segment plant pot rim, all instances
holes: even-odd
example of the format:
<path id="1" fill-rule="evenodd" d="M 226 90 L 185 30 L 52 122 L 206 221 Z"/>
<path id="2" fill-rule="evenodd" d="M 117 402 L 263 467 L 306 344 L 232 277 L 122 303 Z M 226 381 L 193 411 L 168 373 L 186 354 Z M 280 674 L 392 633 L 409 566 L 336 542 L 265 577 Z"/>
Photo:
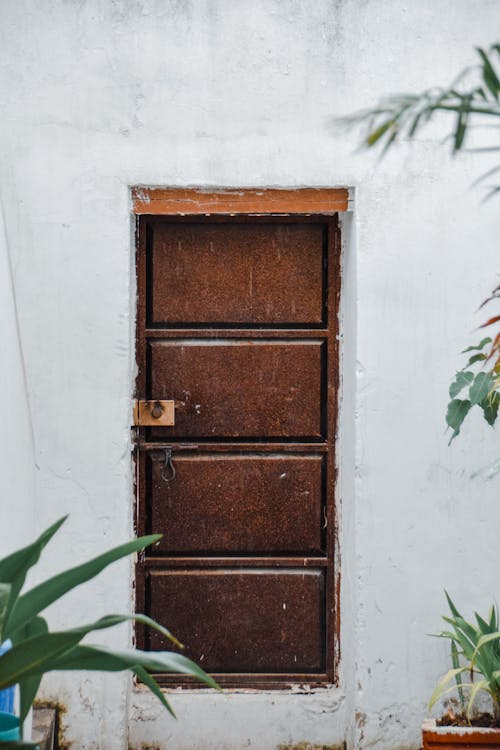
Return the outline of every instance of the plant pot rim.
<path id="1" fill-rule="evenodd" d="M 430 731 L 442 733 L 467 734 L 474 732 L 478 732 L 482 734 L 500 734 L 500 727 L 490 727 L 468 726 L 437 726 L 435 719 L 427 719 L 423 721 L 422 730 L 425 731 Z"/>
<path id="2" fill-rule="evenodd" d="M 464 745 L 470 747 L 474 747 L 474 741 L 478 741 L 481 747 L 488 745 L 496 748 L 500 747 L 500 728 L 494 727 L 458 726 L 437 726 L 435 719 L 427 719 L 423 721 L 422 730 L 422 735 L 424 747 L 433 747 L 437 745 L 450 743 L 452 747 Z"/>

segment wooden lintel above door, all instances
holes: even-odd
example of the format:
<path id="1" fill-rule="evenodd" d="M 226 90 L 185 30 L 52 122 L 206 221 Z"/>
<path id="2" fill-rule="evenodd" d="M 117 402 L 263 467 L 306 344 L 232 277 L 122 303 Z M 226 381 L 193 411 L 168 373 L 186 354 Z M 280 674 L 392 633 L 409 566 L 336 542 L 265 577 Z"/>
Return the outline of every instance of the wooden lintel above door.
<path id="1" fill-rule="evenodd" d="M 348 210 L 349 191 L 346 187 L 332 188 L 300 188 L 294 189 L 260 188 L 160 188 L 139 186 L 132 189 L 133 212 L 137 215 L 151 214 L 158 215 L 240 214 L 247 215 L 260 214 L 264 215 L 275 214 L 319 214 L 328 215 Z"/>

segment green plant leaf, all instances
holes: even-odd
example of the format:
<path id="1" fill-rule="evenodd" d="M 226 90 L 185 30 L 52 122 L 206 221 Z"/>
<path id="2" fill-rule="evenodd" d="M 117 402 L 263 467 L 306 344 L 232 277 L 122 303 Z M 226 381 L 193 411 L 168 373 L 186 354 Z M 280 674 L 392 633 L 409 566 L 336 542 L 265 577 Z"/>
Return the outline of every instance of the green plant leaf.
<path id="1" fill-rule="evenodd" d="M 134 673 L 158 699 L 167 710 L 171 714 L 173 718 L 177 718 L 175 713 L 171 705 L 167 700 L 164 693 L 162 691 L 159 686 L 150 674 L 141 666 L 135 666 L 133 669 Z"/>
<path id="2" fill-rule="evenodd" d="M 3 631 L 7 632 L 7 624 L 12 610 L 15 605 L 19 594 L 24 584 L 27 573 L 31 567 L 37 563 L 44 548 L 66 520 L 68 516 L 64 516 L 57 521 L 42 533 L 36 541 L 0 560 L 0 581 L 11 584 L 12 588 L 5 620 L 6 624 Z"/>
<path id="3" fill-rule="evenodd" d="M 492 339 L 489 337 L 484 337 L 477 346 L 470 346 L 465 349 L 462 353 L 467 353 L 471 351 L 480 351 L 488 344 L 492 342 Z"/>
<path id="4" fill-rule="evenodd" d="M 495 423 L 498 415 L 498 411 L 500 406 L 500 394 L 498 391 L 494 391 L 488 394 L 484 400 L 480 404 L 481 409 L 482 407 L 483 412 L 483 416 L 490 426 L 493 426 Z"/>
<path id="5" fill-rule="evenodd" d="M 20 699 L 20 720 L 22 723 L 28 714 L 38 691 L 42 677 L 42 675 L 34 675 L 23 679 L 19 681 Z M 35 618 L 22 629 L 23 633 L 23 640 L 39 635 L 48 633 L 48 625 L 44 618 L 39 616 Z"/>
<path id="6" fill-rule="evenodd" d="M 469 398 L 472 405 L 480 404 L 487 396 L 494 384 L 494 381 L 490 373 L 484 372 L 479 372 L 476 376 L 473 383 L 471 385 L 469 391 Z"/>
<path id="7" fill-rule="evenodd" d="M 44 670 L 44 665 L 50 660 L 60 655 L 78 643 L 85 635 L 84 629 L 72 631 L 49 633 L 28 639 L 6 652 L 0 659 L 0 690 L 16 684 L 25 678 L 34 674 L 42 674 Z"/>
<path id="8" fill-rule="evenodd" d="M 83 564 L 67 570 L 55 576 L 40 584 L 18 598 L 17 602 L 12 610 L 5 629 L 6 634 L 12 637 L 17 630 L 70 590 L 93 578 L 112 563 L 124 557 L 141 550 L 160 539 L 162 535 L 151 535 L 132 540 L 114 548 Z"/>
<path id="9" fill-rule="evenodd" d="M 483 79 L 485 84 L 494 98 L 498 100 L 498 95 L 500 91 L 500 82 L 493 66 L 488 56 L 484 50 L 480 48 L 476 49 L 481 58 L 482 62 L 482 67 Z"/>
<path id="10" fill-rule="evenodd" d="M 458 674 L 468 671 L 468 667 L 460 667 L 449 670 L 439 681 L 429 700 L 428 708 L 431 710 L 437 701 L 441 698 L 450 682 L 455 679 Z M 456 688 L 454 685 L 452 689 Z"/>
<path id="11" fill-rule="evenodd" d="M 136 613 L 132 615 L 131 614 L 130 619 L 140 623 L 148 626 L 157 631 L 169 640 L 176 646 L 181 649 L 183 649 L 184 645 L 165 627 L 161 625 L 156 621 L 146 615 L 138 613 Z"/>
<path id="12" fill-rule="evenodd" d="M 389 119 L 374 130 L 367 136 L 366 141 L 367 146 L 371 147 L 372 146 L 379 141 L 388 130 L 395 125 L 394 119 Z"/>
<path id="13" fill-rule="evenodd" d="M 482 690 L 491 694 L 491 691 L 487 680 L 482 680 L 473 684 L 470 692 L 468 704 L 467 709 L 467 717 L 470 722 L 473 707 L 478 694 Z"/>
<path id="14" fill-rule="evenodd" d="M 459 612 L 453 602 L 447 591 L 445 589 L 444 593 L 447 600 L 448 605 L 453 616 L 458 618 L 462 618 Z"/>
<path id="15" fill-rule="evenodd" d="M 448 408 L 446 416 L 446 421 L 448 425 L 453 431 L 453 433 L 450 439 L 449 444 L 459 434 L 461 426 L 471 407 L 472 403 L 468 400 L 453 399 L 448 405 Z"/>
<path id="16" fill-rule="evenodd" d="M 20 641 L 0 658 L 0 690 L 17 683 L 27 677 L 44 673 L 48 664 L 52 661 L 77 645 L 83 637 L 92 631 L 106 629 L 135 618 L 131 615 L 107 615 L 92 623 L 68 630 L 51 633 L 45 633 Z"/>
<path id="17" fill-rule="evenodd" d="M 488 358 L 486 354 L 478 354 L 471 356 L 465 367 L 469 367 L 477 362 L 484 361 Z"/>
<path id="18" fill-rule="evenodd" d="M 465 138 L 467 127 L 470 102 L 463 102 L 462 106 L 458 107 L 456 124 L 455 128 L 453 150 L 455 152 L 459 151 L 462 147 Z"/>
<path id="19" fill-rule="evenodd" d="M 139 650 L 110 650 L 101 646 L 78 645 L 66 654 L 48 663 L 47 667 L 49 671 L 66 670 L 85 670 L 122 671 L 138 666 L 155 673 L 179 673 L 192 676 L 212 688 L 220 690 L 215 680 L 206 673 L 195 663 L 183 655 L 173 652 L 154 651 L 146 652 Z"/>
<path id="20" fill-rule="evenodd" d="M 475 612 L 476 621 L 477 621 L 480 632 L 484 635 L 490 633 L 491 631 L 489 623 L 478 614 L 480 613 Z"/>
<path id="21" fill-rule="evenodd" d="M 472 662 L 472 667 L 480 651 L 485 645 L 491 642 L 500 640 L 500 632 L 489 633 L 484 635 L 478 640 L 475 651 L 473 655 Z"/>
<path id="22" fill-rule="evenodd" d="M 461 672 L 457 672 L 455 676 L 456 683 L 462 712 L 465 712 L 465 702 L 463 689 L 462 682 Z M 460 669 L 459 659 L 459 655 L 455 640 L 453 638 L 451 641 L 451 657 L 454 670 L 455 669 Z"/>
<path id="23" fill-rule="evenodd" d="M 39 744 L 22 741 L 10 741 L 4 742 L 0 741 L 0 750 L 39 750 Z"/>
<path id="24" fill-rule="evenodd" d="M 497 630 L 497 624 L 498 620 L 497 611 L 496 607 L 493 604 L 490 608 L 489 615 L 489 622 L 491 631 L 493 632 Z"/>
<path id="25" fill-rule="evenodd" d="M 3 633 L 3 629 L 8 610 L 9 600 L 11 593 L 11 585 L 7 583 L 0 583 L 0 644 L 4 642 Z"/>
<path id="26" fill-rule="evenodd" d="M 459 394 L 462 389 L 470 385 L 474 378 L 474 373 L 466 371 L 461 371 L 456 374 L 455 381 L 450 385 L 449 392 L 450 398 L 453 399 Z"/>

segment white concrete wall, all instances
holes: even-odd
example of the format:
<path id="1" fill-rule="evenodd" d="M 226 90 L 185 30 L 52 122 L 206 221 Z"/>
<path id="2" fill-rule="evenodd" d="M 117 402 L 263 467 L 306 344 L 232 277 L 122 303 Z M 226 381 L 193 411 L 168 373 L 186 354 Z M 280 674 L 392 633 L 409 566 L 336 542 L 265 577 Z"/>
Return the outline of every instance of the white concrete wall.
<path id="1" fill-rule="evenodd" d="M 0 192 L 0 335 L 2 357 L 0 363 L 0 391 L 3 400 L 0 423 L 0 462 L 2 478 L 2 496 L 0 506 L 0 558 L 16 549 L 27 544 L 32 540 L 35 530 L 34 515 L 35 501 L 35 468 L 33 432 L 23 353 L 21 343 L 8 237 L 5 230 Z"/>
<path id="2" fill-rule="evenodd" d="M 472 46 L 492 42 L 500 11 L 495 0 L 418 0 L 252 0 L 1 0 L 0 5 L 0 172 L 34 421 L 39 501 L 32 513 L 39 529 L 64 512 L 72 517 L 45 557 L 45 573 L 71 564 L 132 535 L 132 509 L 129 414 L 134 372 L 134 279 L 129 192 L 130 185 L 354 186 L 354 214 L 346 224 L 343 315 L 344 359 L 342 431 L 340 439 L 343 577 L 342 671 L 340 688 L 306 695 L 275 692 L 225 695 L 174 694 L 178 723 L 161 713 L 155 701 L 120 676 L 55 675 L 44 683 L 44 694 L 65 704 L 66 739 L 76 748 L 162 747 L 171 750 L 272 750 L 282 743 L 348 743 L 349 747 L 375 750 L 418 747 L 419 727 L 435 677 L 447 668 L 447 646 L 427 636 L 439 628 L 445 586 L 465 608 L 486 606 L 498 592 L 498 439 L 474 417 L 449 449 L 443 421 L 450 377 L 459 363 L 458 352 L 476 336 L 474 311 L 494 283 L 498 257 L 498 210 L 493 202 L 484 206 L 469 183 L 490 161 L 465 155 L 453 160 L 430 136 L 377 164 L 371 155 L 355 153 L 356 138 L 331 130 L 331 118 L 374 102 L 381 93 L 416 89 L 450 79 L 470 59 Z M 51 620 L 58 627 L 131 607 L 131 569 L 124 562 L 52 609 Z M 125 628 L 107 636 L 108 642 L 127 644 L 131 633 Z"/>

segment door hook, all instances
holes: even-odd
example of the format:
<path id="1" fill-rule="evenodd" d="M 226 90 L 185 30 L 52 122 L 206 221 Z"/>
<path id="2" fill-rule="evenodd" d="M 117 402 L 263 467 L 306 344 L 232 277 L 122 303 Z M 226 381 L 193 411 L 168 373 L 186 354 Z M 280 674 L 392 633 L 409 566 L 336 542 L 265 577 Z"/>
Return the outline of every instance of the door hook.
<path id="1" fill-rule="evenodd" d="M 165 459 L 164 464 L 161 471 L 161 477 L 167 484 L 173 481 L 176 475 L 176 471 L 172 459 L 172 448 L 166 448 L 164 452 L 165 454 Z"/>

